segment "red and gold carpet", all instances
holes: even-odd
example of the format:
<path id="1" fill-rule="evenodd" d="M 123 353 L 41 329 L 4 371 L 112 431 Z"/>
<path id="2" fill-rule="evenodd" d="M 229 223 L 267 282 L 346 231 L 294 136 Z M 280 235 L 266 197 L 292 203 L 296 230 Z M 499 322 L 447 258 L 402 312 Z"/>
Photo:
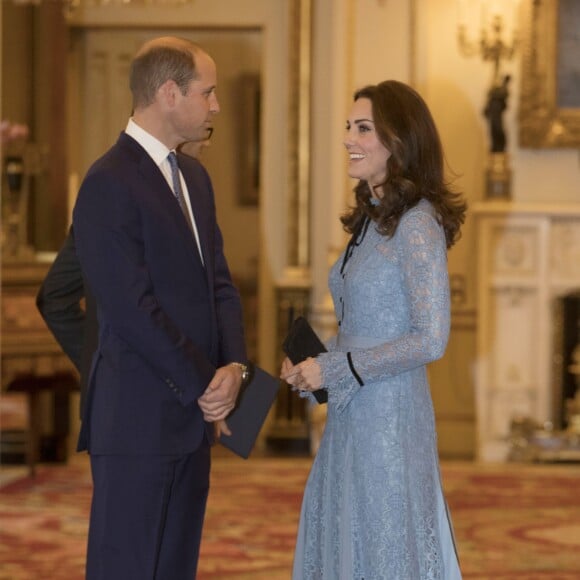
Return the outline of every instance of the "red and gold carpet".
<path id="1" fill-rule="evenodd" d="M 522 580 L 575 580 L 580 578 L 580 466 L 481 465 L 466 463 L 444 463 L 442 469 L 445 488 L 452 514 L 465 579 Z M 312 460 L 305 458 L 254 458 L 244 461 L 219 452 L 214 460 L 211 491 L 200 560 L 198 580 L 289 579 L 296 528 L 303 487 Z M 87 458 L 79 455 L 67 466 L 41 465 L 35 480 L 22 476 L 4 484 L 0 490 L 0 580 L 82 580 L 91 486 Z"/>

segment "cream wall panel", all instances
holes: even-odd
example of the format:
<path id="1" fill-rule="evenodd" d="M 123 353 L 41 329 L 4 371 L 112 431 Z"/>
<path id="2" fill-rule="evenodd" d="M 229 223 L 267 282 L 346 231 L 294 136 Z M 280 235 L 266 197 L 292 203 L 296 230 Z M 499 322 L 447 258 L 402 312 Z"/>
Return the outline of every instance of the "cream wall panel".
<path id="1" fill-rule="evenodd" d="M 475 452 L 475 424 L 474 383 L 475 321 L 475 311 L 459 311 L 452 310 L 452 321 L 450 337 L 445 354 L 441 359 L 429 365 L 428 370 L 435 412 L 440 456 L 448 458 L 472 459 Z"/>
<path id="2" fill-rule="evenodd" d="M 556 298 L 580 286 L 580 269 L 574 263 L 570 269 L 566 268 L 580 253 L 580 204 L 526 204 L 487 202 L 476 205 L 473 209 L 477 219 L 478 259 L 478 308 L 476 402 L 478 432 L 477 455 L 481 460 L 500 461 L 507 459 L 509 450 L 508 436 L 512 420 L 524 415 L 540 423 L 557 421 L 554 399 L 558 381 L 553 371 L 555 315 Z M 565 244 L 564 258 L 560 258 L 559 251 Z"/>
<path id="3" fill-rule="evenodd" d="M 513 389 L 530 388 L 536 383 L 538 370 L 537 365 L 533 362 L 540 360 L 542 341 L 538 341 L 538 319 L 534 314 L 539 311 L 538 295 L 536 291 L 516 286 L 491 290 L 490 308 L 493 318 L 490 322 L 490 373 L 493 384 L 509 390 Z"/>
<path id="4" fill-rule="evenodd" d="M 569 286 L 580 280 L 580 230 L 577 225 L 577 221 L 572 218 L 563 217 L 559 219 L 554 220 L 550 233 L 550 260 L 549 258 L 550 277 L 552 284 L 556 289 L 559 286 Z"/>
<path id="5" fill-rule="evenodd" d="M 375 84 L 387 79 L 394 79 L 409 83 L 411 74 L 412 45 L 411 10 L 412 3 L 408 0 L 391 1 L 371 0 L 356 0 L 354 4 L 354 25 L 353 29 L 354 41 L 354 55 L 353 81 L 355 89 L 368 84 Z"/>
<path id="6" fill-rule="evenodd" d="M 495 274 L 507 274 L 520 277 L 529 277 L 537 274 L 539 255 L 537 231 L 534 226 L 514 225 L 509 231 L 505 231 L 505 226 L 502 222 L 492 225 L 491 238 L 492 246 L 495 250 L 491 256 L 488 266 Z"/>
<path id="7" fill-rule="evenodd" d="M 79 46 L 81 63 L 80 67 L 81 81 L 77 90 L 82 93 L 82 125 L 74 121 L 74 129 L 77 135 L 82 134 L 87 136 L 81 140 L 82 154 L 79 165 L 74 168 L 80 175 L 84 175 L 91 164 L 107 150 L 117 139 L 120 133 L 125 127 L 131 111 L 131 99 L 128 83 L 128 68 L 133 55 L 145 37 L 141 34 L 107 30 L 92 30 L 83 36 Z M 75 141 L 74 148 L 79 145 Z"/>

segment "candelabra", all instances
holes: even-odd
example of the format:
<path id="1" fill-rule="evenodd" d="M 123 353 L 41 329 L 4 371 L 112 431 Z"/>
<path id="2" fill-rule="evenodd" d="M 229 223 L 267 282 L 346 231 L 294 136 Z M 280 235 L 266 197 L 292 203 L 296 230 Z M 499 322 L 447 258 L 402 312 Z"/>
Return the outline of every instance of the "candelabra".
<path id="1" fill-rule="evenodd" d="M 492 62 L 492 77 L 491 86 L 488 91 L 486 105 L 483 111 L 488 126 L 490 140 L 489 155 L 486 171 L 486 198 L 509 198 L 511 187 L 511 172 L 508 154 L 506 150 L 507 140 L 503 120 L 503 116 L 506 109 L 509 94 L 508 87 L 511 77 L 502 72 L 502 64 L 512 59 L 518 47 L 518 35 L 514 24 L 511 34 L 511 41 L 506 41 L 506 18 L 502 13 L 494 12 L 489 20 L 487 14 L 488 3 L 480 1 L 480 33 L 479 42 L 475 42 L 469 38 L 466 23 L 469 6 L 466 0 L 460 0 L 460 19 L 458 27 L 458 44 L 461 52 L 465 57 L 480 56 L 484 62 Z M 511 6 L 514 10 L 514 22 L 517 11 L 517 2 Z M 505 7 L 505 3 L 495 3 L 494 8 Z"/>
<path id="2" fill-rule="evenodd" d="M 468 37 L 466 24 L 462 22 L 458 26 L 458 44 L 463 55 L 467 57 L 478 55 L 485 61 L 489 61 L 493 64 L 492 75 L 492 86 L 500 85 L 502 83 L 501 72 L 501 65 L 503 60 L 511 60 L 515 53 L 518 45 L 518 35 L 515 29 L 512 33 L 512 40 L 508 43 L 504 41 L 504 18 L 499 14 L 494 14 L 491 19 L 490 30 L 487 29 L 487 24 L 485 21 L 481 23 L 481 30 L 479 43 L 472 42 Z"/>

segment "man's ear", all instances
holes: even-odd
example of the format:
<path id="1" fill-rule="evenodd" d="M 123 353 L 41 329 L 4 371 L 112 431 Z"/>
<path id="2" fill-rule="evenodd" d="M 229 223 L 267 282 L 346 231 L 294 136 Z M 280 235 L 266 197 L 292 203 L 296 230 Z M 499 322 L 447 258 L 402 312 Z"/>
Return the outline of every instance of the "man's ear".
<path id="1" fill-rule="evenodd" d="M 160 101 L 164 107 L 173 108 L 175 104 L 179 88 L 175 82 L 170 79 L 160 86 L 157 92 Z"/>

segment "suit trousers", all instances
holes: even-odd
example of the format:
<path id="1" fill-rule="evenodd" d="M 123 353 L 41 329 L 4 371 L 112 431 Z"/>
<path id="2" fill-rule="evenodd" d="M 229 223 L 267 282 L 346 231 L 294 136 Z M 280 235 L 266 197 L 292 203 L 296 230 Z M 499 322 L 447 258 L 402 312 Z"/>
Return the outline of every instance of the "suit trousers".
<path id="1" fill-rule="evenodd" d="M 209 487 L 210 447 L 205 437 L 200 446 L 194 453 L 179 456 L 169 455 L 90 455 L 94 488 L 90 520 L 86 570 L 86 580 L 195 580 L 202 529 Z"/>

